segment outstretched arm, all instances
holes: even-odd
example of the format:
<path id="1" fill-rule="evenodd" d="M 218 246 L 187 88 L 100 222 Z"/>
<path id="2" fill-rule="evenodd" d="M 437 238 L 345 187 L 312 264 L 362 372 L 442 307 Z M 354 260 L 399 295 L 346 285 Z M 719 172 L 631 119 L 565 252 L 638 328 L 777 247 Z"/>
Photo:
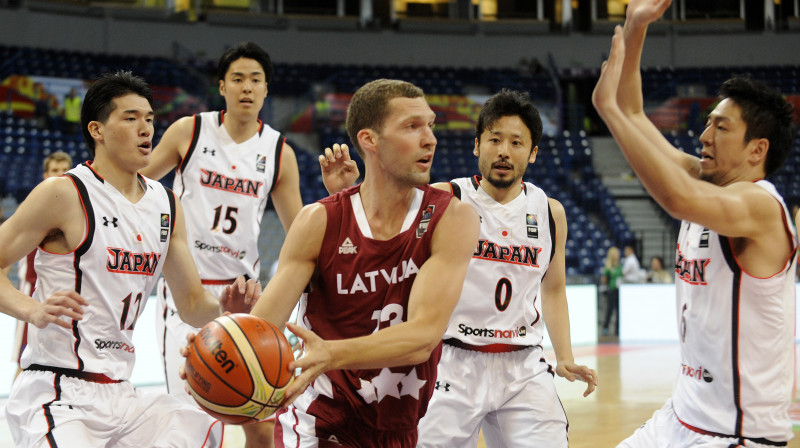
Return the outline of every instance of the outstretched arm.
<path id="1" fill-rule="evenodd" d="M 648 26 L 660 18 L 671 4 L 671 0 L 632 0 L 628 5 L 623 31 L 625 47 L 625 53 L 622 66 L 621 78 L 617 94 L 617 100 L 622 111 L 650 141 L 657 142 L 660 149 L 669 156 L 672 161 L 685 169 L 693 176 L 697 177 L 699 172 L 699 159 L 673 147 L 645 114 L 643 106 L 643 99 L 641 69 L 641 57 Z"/>
<path id="2" fill-rule="evenodd" d="M 653 142 L 622 112 L 617 101 L 623 59 L 626 50 L 621 28 L 616 28 L 609 60 L 602 66 L 600 78 L 593 94 L 593 102 L 598 112 L 608 126 L 628 161 L 652 197 L 673 217 L 690 221 L 704 226 L 722 235 L 733 238 L 748 238 L 748 243 L 740 246 L 737 258 L 751 274 L 770 276 L 784 263 L 789 249 L 788 245 L 776 249 L 771 236 L 785 232 L 782 219 L 776 219 L 782 212 L 778 203 L 766 190 L 751 182 L 734 182 L 724 186 L 719 186 L 697 179 L 672 161 L 664 150 L 663 138 Z M 767 139 L 755 139 L 747 145 L 768 145 Z M 753 150 L 752 158 L 767 153 Z"/>
<path id="3" fill-rule="evenodd" d="M 587 387 L 584 396 L 588 396 L 594 390 L 598 383 L 598 377 L 596 371 L 586 366 L 575 364 L 571 346 L 569 311 L 566 294 L 565 255 L 565 250 L 567 235 L 567 223 L 564 209 L 561 203 L 553 199 L 548 199 L 556 227 L 556 240 L 553 245 L 555 253 L 542 282 L 541 289 L 543 317 L 556 355 L 557 363 L 556 373 L 572 382 L 578 379 L 587 383 Z"/>

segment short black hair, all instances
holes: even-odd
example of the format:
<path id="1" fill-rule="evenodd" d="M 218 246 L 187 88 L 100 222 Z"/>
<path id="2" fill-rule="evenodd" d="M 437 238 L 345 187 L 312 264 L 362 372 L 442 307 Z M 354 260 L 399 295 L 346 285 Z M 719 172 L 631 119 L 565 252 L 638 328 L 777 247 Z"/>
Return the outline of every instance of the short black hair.
<path id="1" fill-rule="evenodd" d="M 232 63 L 237 60 L 243 58 L 253 59 L 259 63 L 264 71 L 265 75 L 265 80 L 268 85 L 271 81 L 274 70 L 271 60 L 270 55 L 258 45 L 252 42 L 241 42 L 236 46 L 229 49 L 223 53 L 219 60 L 217 70 L 218 81 L 225 81 L 225 76 Z"/>
<path id="2" fill-rule="evenodd" d="M 530 131 L 532 139 L 531 151 L 538 145 L 542 136 L 543 128 L 542 121 L 539 112 L 532 103 L 528 93 L 506 89 L 503 89 L 491 97 L 486 101 L 481 110 L 476 125 L 476 138 L 480 141 L 481 136 L 485 130 L 493 125 L 501 118 L 507 116 L 518 116 Z"/>
<path id="3" fill-rule="evenodd" d="M 88 130 L 88 124 L 93 121 L 105 123 L 116 106 L 114 99 L 130 94 L 135 94 L 145 98 L 152 108 L 153 102 L 152 90 L 144 79 L 134 75 L 129 71 L 117 71 L 117 72 L 105 74 L 96 79 L 87 91 L 82 103 L 81 114 L 81 123 L 83 136 L 92 159 L 95 155 L 95 142 Z"/>
<path id="4" fill-rule="evenodd" d="M 784 163 L 791 150 L 795 129 L 793 124 L 794 108 L 791 104 L 787 102 L 781 93 L 763 82 L 743 76 L 735 76 L 722 84 L 719 95 L 720 100 L 730 98 L 741 110 L 742 118 L 746 125 L 745 142 L 749 142 L 753 139 L 764 138 L 769 141 L 769 147 L 765 163 L 765 175 L 768 176 L 778 171 Z"/>

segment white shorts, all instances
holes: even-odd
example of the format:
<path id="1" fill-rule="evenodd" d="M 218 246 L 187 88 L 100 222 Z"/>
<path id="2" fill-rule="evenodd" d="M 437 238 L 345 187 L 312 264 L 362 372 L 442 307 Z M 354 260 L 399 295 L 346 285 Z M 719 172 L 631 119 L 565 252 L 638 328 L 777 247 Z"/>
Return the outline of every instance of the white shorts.
<path id="1" fill-rule="evenodd" d="M 555 390 L 553 369 L 545 360 L 541 347 L 534 347 L 507 353 L 485 353 L 458 348 L 445 344 L 439 364 L 436 387 L 426 413 L 420 422 L 418 448 L 447 447 L 475 447 L 482 429 L 487 447 L 542 446 L 553 448 L 566 448 L 568 444 L 568 420 Z"/>
<path id="2" fill-rule="evenodd" d="M 672 399 L 669 399 L 662 408 L 654 412 L 653 416 L 631 436 L 620 443 L 616 448 L 681 448 L 685 447 L 700 448 L 721 448 L 746 447 L 770 448 L 773 446 L 746 440 L 741 444 L 739 439 L 735 438 L 721 437 L 700 434 L 689 429 L 682 424 L 675 415 L 672 404 Z"/>
<path id="3" fill-rule="evenodd" d="M 160 447 L 220 447 L 222 440 L 222 424 L 197 407 L 189 405 L 163 393 L 140 393 L 128 382 L 102 384 L 56 374 L 48 371 L 23 371 L 14 383 L 6 408 L 6 418 L 16 447 L 97 447 L 112 446 L 121 448 Z"/>

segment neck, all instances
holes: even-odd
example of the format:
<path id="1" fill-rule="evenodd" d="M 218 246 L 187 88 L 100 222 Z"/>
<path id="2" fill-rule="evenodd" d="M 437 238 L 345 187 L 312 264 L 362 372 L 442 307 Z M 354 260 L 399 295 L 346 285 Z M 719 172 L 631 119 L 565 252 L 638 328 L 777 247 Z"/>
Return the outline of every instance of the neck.
<path id="1" fill-rule="evenodd" d="M 412 186 L 400 186 L 383 178 L 376 179 L 366 175 L 360 189 L 361 200 L 374 238 L 380 240 L 387 240 L 397 235 L 400 231 L 414 197 L 416 188 Z"/>
<path id="2" fill-rule="evenodd" d="M 516 179 L 509 187 L 501 188 L 497 188 L 484 178 L 481 178 L 480 184 L 482 189 L 491 197 L 500 204 L 506 204 L 514 199 L 522 193 L 521 179 Z"/>
<path id="3" fill-rule="evenodd" d="M 249 139 L 258 131 L 260 124 L 257 117 L 238 117 L 228 113 L 225 113 L 223 124 L 231 138 L 237 143 L 240 143 Z"/>
<path id="4" fill-rule="evenodd" d="M 121 193 L 125 197 L 132 202 L 136 202 L 143 196 L 144 192 L 143 188 L 138 179 L 137 171 L 124 170 L 102 157 L 96 157 L 91 165 L 92 169 L 108 183 Z"/>

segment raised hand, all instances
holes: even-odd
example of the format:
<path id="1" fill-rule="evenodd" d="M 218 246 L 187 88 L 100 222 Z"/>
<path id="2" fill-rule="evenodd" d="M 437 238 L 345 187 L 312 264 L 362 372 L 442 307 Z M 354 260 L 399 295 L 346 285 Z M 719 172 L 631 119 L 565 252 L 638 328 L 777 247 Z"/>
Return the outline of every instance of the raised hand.
<path id="1" fill-rule="evenodd" d="M 83 316 L 83 307 L 88 305 L 88 301 L 76 292 L 66 290 L 64 291 L 59 291 L 50 296 L 42 303 L 37 303 L 28 320 L 29 322 L 39 328 L 43 328 L 49 324 L 53 323 L 67 329 L 73 328 L 71 322 L 60 318 L 63 316 L 76 320 L 81 320 Z"/>
<path id="2" fill-rule="evenodd" d="M 360 175 L 357 165 L 350 157 L 348 145 L 344 144 L 335 144 L 330 148 L 325 148 L 325 154 L 318 157 L 322 173 L 323 183 L 329 194 L 334 194 L 347 188 L 353 185 Z"/>
<path id="3" fill-rule="evenodd" d="M 626 16 L 626 20 L 637 25 L 647 25 L 658 20 L 670 6 L 672 0 L 631 0 L 627 7 Z"/>
<path id="4" fill-rule="evenodd" d="M 250 312 L 260 296 L 262 291 L 261 284 L 257 281 L 252 279 L 245 281 L 243 276 L 239 276 L 231 285 L 225 287 L 219 298 L 221 309 L 223 313 L 227 312 L 232 313 L 250 313 Z"/>
<path id="5" fill-rule="evenodd" d="M 601 70 L 601 74 L 592 96 L 592 101 L 600 116 L 604 118 L 611 111 L 615 109 L 619 109 L 617 102 L 617 94 L 625 52 L 625 44 L 622 35 L 622 27 L 616 26 L 614 34 L 609 59 L 603 63 Z"/>
<path id="6" fill-rule="evenodd" d="M 578 365 L 573 362 L 568 363 L 558 363 L 556 370 L 557 374 L 573 383 L 576 379 L 587 383 L 587 388 L 583 395 L 585 397 L 592 393 L 598 385 L 598 375 L 596 371 L 584 365 Z"/>

